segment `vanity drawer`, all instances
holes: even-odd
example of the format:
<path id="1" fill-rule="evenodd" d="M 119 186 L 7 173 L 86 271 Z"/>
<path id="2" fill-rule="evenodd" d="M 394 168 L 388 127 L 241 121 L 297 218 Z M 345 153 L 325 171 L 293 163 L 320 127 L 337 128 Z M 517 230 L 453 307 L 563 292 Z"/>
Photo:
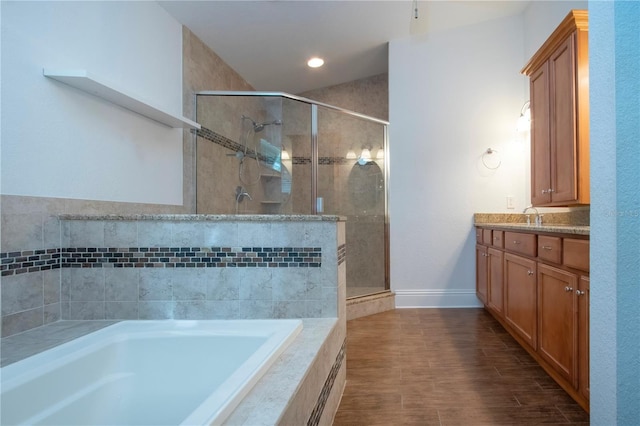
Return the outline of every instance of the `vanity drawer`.
<path id="1" fill-rule="evenodd" d="M 537 244 L 538 248 L 538 258 L 540 259 L 559 264 L 561 263 L 562 253 L 562 239 L 559 237 L 555 237 L 543 235 L 539 235 Z"/>
<path id="2" fill-rule="evenodd" d="M 502 231 L 493 230 L 493 235 L 491 245 L 495 247 L 504 248 L 504 232 Z"/>
<path id="3" fill-rule="evenodd" d="M 490 245 L 492 242 L 492 232 L 496 232 L 489 229 L 483 229 L 483 243 L 486 245 Z"/>
<path id="4" fill-rule="evenodd" d="M 589 240 L 574 239 L 565 237 L 563 245 L 563 264 L 567 266 L 585 271 L 589 271 Z"/>
<path id="5" fill-rule="evenodd" d="M 504 248 L 511 251 L 529 256 L 535 257 L 537 249 L 536 243 L 537 239 L 535 234 L 529 234 L 513 232 L 504 232 Z"/>

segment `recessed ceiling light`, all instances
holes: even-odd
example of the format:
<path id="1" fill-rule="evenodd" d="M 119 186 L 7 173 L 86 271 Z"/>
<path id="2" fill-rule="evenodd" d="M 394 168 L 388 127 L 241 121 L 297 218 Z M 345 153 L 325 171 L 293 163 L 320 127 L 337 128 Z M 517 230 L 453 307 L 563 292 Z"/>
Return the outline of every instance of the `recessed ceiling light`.
<path id="1" fill-rule="evenodd" d="M 314 58 L 309 59 L 307 63 L 309 67 L 313 68 L 317 68 L 322 66 L 324 64 L 324 60 L 322 58 L 316 57 L 312 57 Z"/>

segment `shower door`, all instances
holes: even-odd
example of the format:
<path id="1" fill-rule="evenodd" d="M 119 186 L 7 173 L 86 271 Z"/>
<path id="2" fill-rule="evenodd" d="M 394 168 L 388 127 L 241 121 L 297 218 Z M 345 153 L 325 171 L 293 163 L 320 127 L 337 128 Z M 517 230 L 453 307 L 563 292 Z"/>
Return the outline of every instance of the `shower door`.
<path id="1" fill-rule="evenodd" d="M 347 298 L 356 297 L 385 291 L 388 287 L 386 281 L 388 276 L 387 253 L 387 229 L 385 217 L 386 207 L 386 191 L 385 154 L 386 126 L 377 122 L 367 120 L 332 109 L 319 106 L 317 126 L 317 196 L 319 200 L 317 206 L 325 214 L 347 216 L 346 227 L 347 255 L 346 259 L 347 273 Z"/>

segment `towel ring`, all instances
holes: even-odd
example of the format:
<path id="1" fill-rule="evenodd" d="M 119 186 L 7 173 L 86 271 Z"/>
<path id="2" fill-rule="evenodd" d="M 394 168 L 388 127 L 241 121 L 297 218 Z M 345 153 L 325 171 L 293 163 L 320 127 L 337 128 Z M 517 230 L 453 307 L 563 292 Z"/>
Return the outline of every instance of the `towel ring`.
<path id="1" fill-rule="evenodd" d="M 501 164 L 501 160 L 499 157 L 499 152 L 496 150 L 491 148 L 487 148 L 487 149 L 482 155 L 481 159 L 483 164 L 487 169 L 491 170 L 495 170 L 499 168 Z M 493 167 L 487 165 L 486 158 L 487 155 L 493 155 L 494 153 L 498 155 L 498 164 Z"/>

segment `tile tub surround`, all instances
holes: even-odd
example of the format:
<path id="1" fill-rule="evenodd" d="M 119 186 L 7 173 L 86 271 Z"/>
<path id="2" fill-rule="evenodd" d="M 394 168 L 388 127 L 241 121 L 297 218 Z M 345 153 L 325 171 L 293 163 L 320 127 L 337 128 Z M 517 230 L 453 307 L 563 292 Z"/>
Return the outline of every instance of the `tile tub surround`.
<path id="1" fill-rule="evenodd" d="M 60 215 L 60 247 L 55 248 L 61 267 L 29 272 L 28 266 L 11 269 L 22 273 L 2 277 L 2 335 L 7 336 L 62 319 L 84 320 L 99 319 L 187 319 L 336 317 L 339 309 L 338 297 L 344 289 L 338 286 L 337 269 L 344 256 L 339 259 L 338 235 L 344 240 L 344 224 L 339 216 L 289 216 L 162 215 Z M 29 256 L 7 253 L 5 266 L 28 262 Z"/>

